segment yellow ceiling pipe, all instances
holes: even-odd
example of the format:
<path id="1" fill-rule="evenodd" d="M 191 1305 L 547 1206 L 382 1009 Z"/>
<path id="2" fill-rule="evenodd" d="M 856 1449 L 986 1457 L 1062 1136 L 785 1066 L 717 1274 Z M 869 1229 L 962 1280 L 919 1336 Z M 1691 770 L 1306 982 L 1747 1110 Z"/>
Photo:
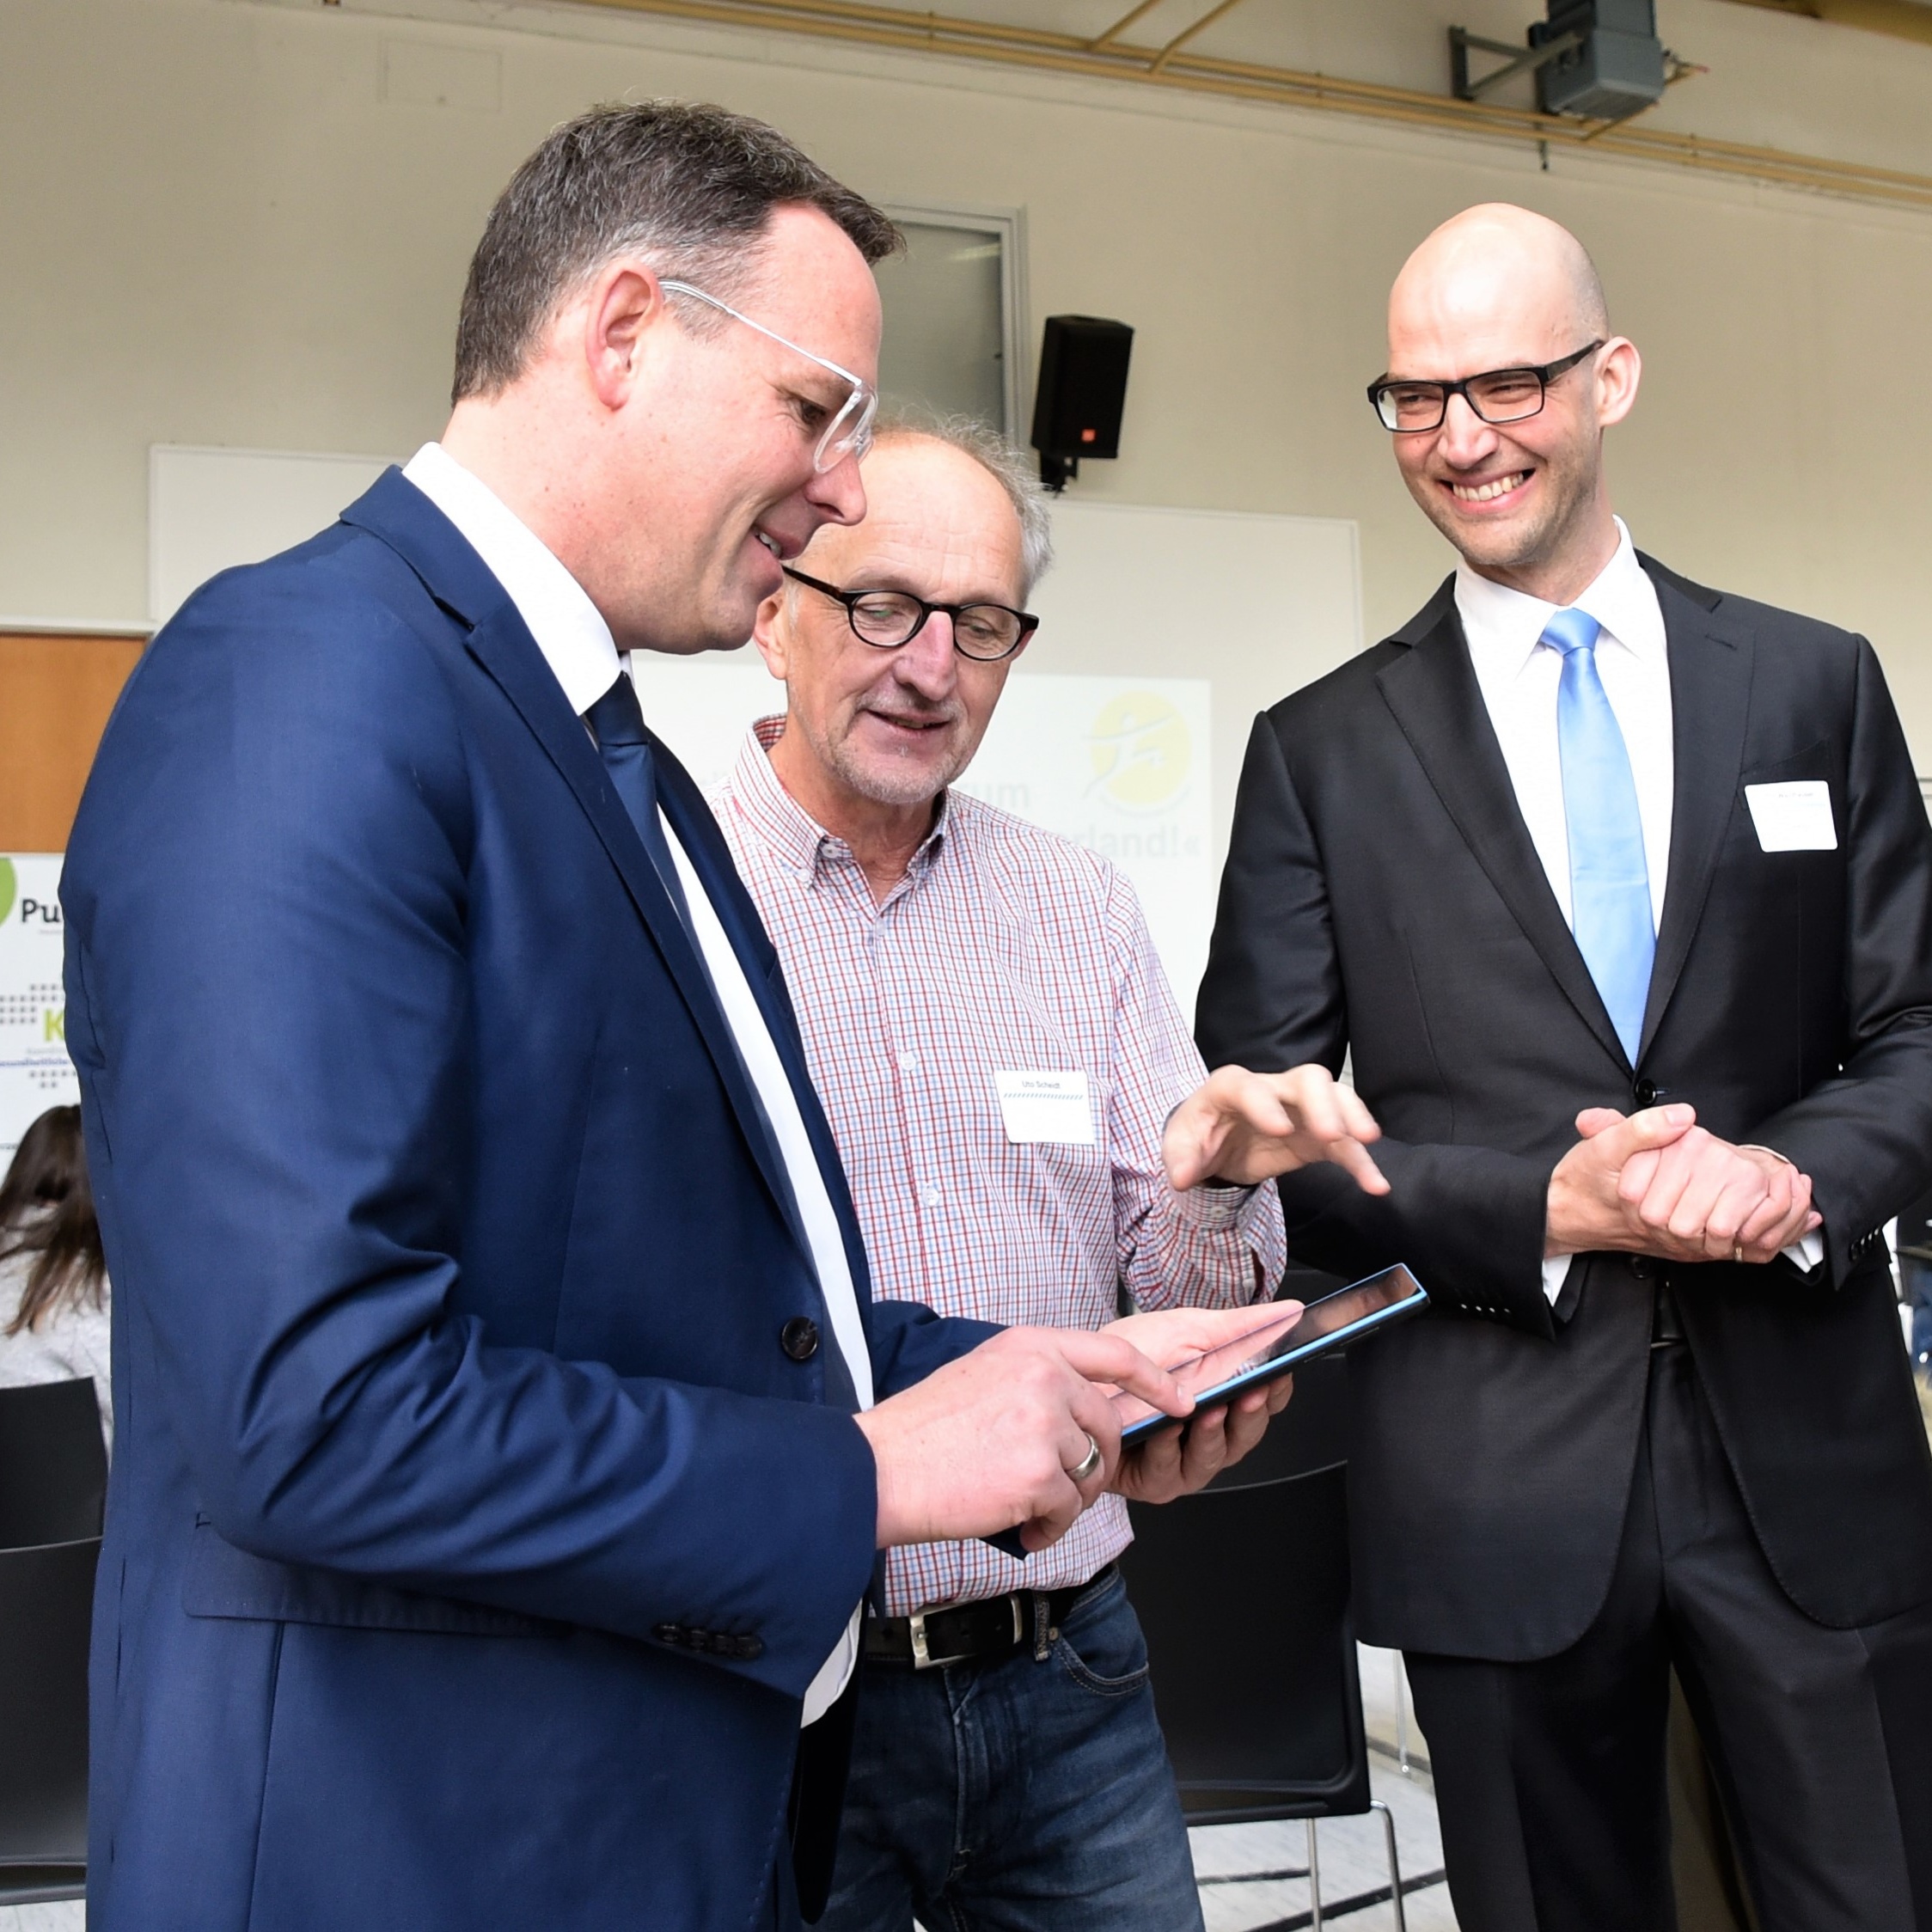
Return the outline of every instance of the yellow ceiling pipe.
<path id="1" fill-rule="evenodd" d="M 1509 139 L 1605 152 L 1932 212 L 1932 176 L 1660 130 L 1637 119 L 1611 123 L 1580 120 L 1393 87 L 1106 39 L 1099 44 L 1079 36 L 853 0 L 580 0 L 584 3 L 656 16 L 794 34 L 851 44 L 951 56 L 1012 67 L 1331 112 L 1489 139 Z M 1813 0 L 1819 5 L 1873 4 L 1877 0 Z"/>

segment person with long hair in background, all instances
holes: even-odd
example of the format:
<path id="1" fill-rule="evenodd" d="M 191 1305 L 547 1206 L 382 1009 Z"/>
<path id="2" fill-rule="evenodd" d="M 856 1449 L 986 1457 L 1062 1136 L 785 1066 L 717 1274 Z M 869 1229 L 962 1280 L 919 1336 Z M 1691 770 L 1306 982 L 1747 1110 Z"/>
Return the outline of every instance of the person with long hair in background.
<path id="1" fill-rule="evenodd" d="M 91 1378 L 98 1403 L 104 1439 L 112 1446 L 108 1284 L 88 1171 L 78 1106 L 51 1108 L 29 1125 L 0 1184 L 0 1387 Z"/>

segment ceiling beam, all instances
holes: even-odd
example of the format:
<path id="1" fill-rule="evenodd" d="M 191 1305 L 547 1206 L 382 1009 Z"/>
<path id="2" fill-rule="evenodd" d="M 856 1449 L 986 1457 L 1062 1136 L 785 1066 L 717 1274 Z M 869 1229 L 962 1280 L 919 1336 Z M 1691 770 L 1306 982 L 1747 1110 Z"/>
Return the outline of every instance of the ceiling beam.
<path id="1" fill-rule="evenodd" d="M 1932 5 L 1918 3 L 1918 0 L 1732 0 L 1735 3 L 1844 25 L 1932 46 Z"/>
<path id="2" fill-rule="evenodd" d="M 656 16 L 797 34 L 851 44 L 949 56 L 1015 68 L 1214 95 L 1226 99 L 1325 111 L 1489 140 L 1503 139 L 1616 155 L 1932 212 L 1932 176 L 1657 129 L 1642 120 L 1591 121 L 1177 50 L 1159 66 L 1164 48 L 1113 40 L 1100 47 L 1081 36 L 851 0 L 577 0 L 580 3 Z M 1854 4 L 1856 0 L 1816 0 L 1821 5 Z"/>
<path id="3" fill-rule="evenodd" d="M 1159 5 L 1165 3 L 1165 0 L 1140 0 L 1139 3 L 1097 37 L 1087 43 L 1090 47 L 1097 50 L 1106 46 L 1118 39 L 1121 34 Z"/>
<path id="4" fill-rule="evenodd" d="M 1165 69 L 1187 43 L 1241 3 L 1243 0 L 1220 0 L 1220 3 L 1214 6 L 1207 13 L 1166 43 L 1159 51 L 1152 63 L 1150 71 L 1159 72 Z"/>

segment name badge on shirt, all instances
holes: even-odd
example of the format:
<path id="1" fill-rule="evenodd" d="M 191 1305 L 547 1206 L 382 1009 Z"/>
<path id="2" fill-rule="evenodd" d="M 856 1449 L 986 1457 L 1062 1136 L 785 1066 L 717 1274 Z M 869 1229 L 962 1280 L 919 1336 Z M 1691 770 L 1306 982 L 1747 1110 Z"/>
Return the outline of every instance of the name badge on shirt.
<path id="1" fill-rule="evenodd" d="M 1828 786 L 1824 780 L 1795 780 L 1746 786 L 1746 796 L 1762 849 L 1765 853 L 1837 849 L 1837 840 Z"/>
<path id="2" fill-rule="evenodd" d="M 1095 1138 L 1086 1073 L 1000 1069 L 994 1073 L 995 1086 L 1007 1139 L 1012 1143 L 1051 1143 L 1091 1146 Z"/>

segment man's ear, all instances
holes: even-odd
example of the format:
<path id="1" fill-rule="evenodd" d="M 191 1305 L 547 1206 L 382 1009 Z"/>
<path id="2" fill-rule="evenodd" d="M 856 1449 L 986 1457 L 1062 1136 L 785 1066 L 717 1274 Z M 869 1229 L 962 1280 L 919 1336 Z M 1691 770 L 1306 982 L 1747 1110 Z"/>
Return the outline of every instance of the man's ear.
<path id="1" fill-rule="evenodd" d="M 1600 357 L 1596 376 L 1599 425 L 1604 428 L 1623 420 L 1634 406 L 1641 381 L 1642 360 L 1635 345 L 1626 338 L 1612 338 Z"/>
<path id="2" fill-rule="evenodd" d="M 791 627 L 787 584 L 762 601 L 755 615 L 752 638 L 772 676 L 783 682 L 787 677 Z"/>
<path id="3" fill-rule="evenodd" d="M 640 370 L 648 332 L 671 321 L 658 279 L 650 270 L 633 262 L 611 265 L 593 284 L 584 310 L 583 351 L 590 387 L 606 409 L 618 410 L 629 400 Z"/>

